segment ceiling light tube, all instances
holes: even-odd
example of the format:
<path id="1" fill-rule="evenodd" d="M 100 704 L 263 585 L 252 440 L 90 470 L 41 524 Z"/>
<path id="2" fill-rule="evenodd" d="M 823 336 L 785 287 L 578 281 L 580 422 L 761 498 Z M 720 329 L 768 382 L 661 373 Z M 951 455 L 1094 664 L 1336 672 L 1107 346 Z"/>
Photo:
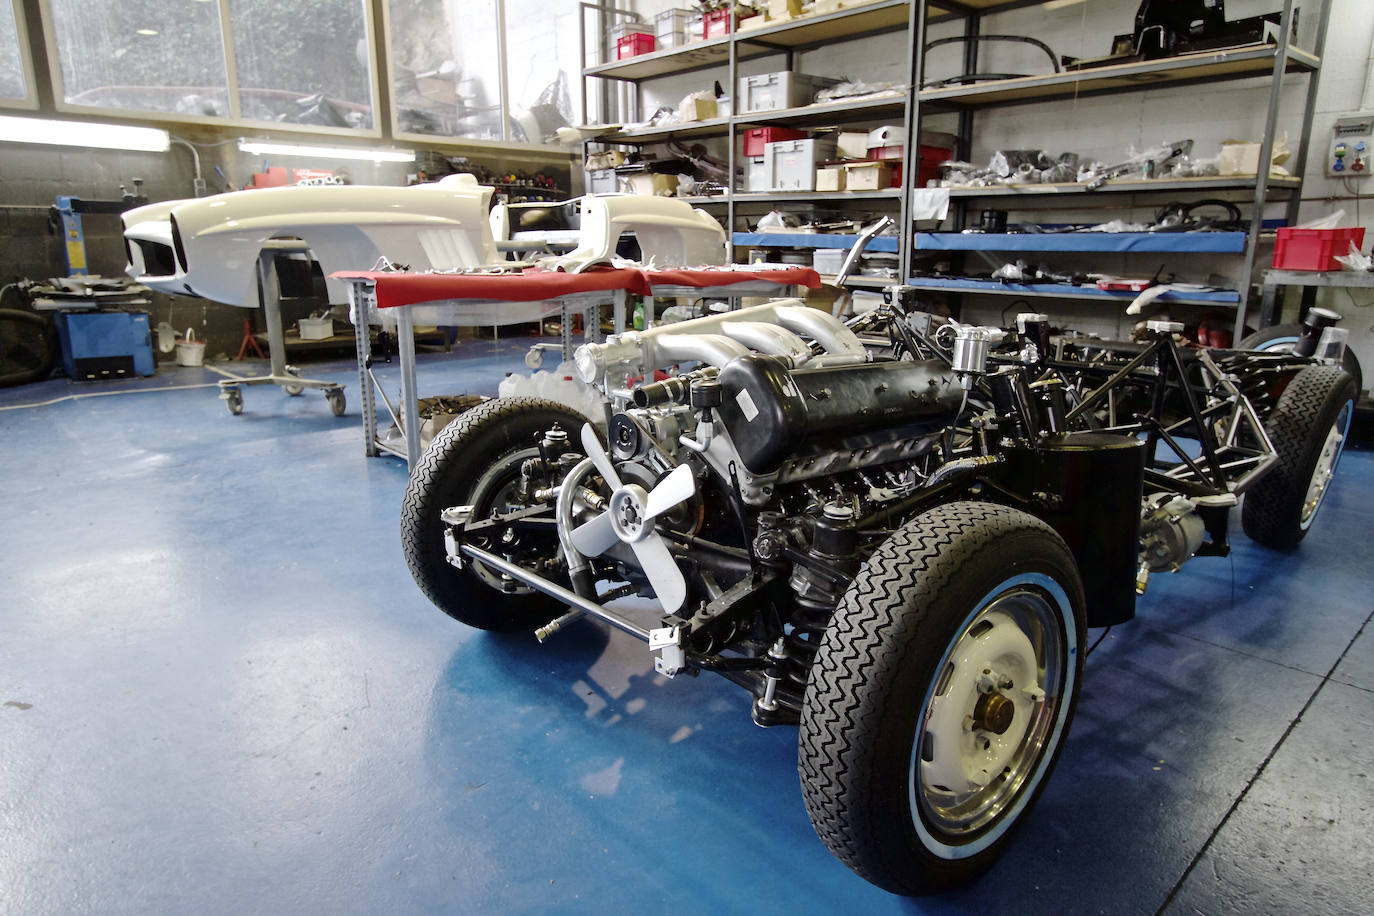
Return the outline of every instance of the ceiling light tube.
<path id="1" fill-rule="evenodd" d="M 138 151 L 164 152 L 170 147 L 168 131 L 154 128 L 85 121 L 64 121 L 24 117 L 0 116 L 0 141 Z"/>
<path id="2" fill-rule="evenodd" d="M 238 149 L 243 152 L 260 155 L 298 156 L 381 162 L 411 162 L 415 159 L 413 151 L 390 149 L 371 149 L 359 147 L 324 147 L 242 139 L 238 143 Z"/>

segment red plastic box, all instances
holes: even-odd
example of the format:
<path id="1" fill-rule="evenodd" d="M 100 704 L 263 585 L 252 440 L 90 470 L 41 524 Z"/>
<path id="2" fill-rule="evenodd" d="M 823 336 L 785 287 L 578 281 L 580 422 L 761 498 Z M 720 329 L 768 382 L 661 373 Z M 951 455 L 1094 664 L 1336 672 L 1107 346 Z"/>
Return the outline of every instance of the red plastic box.
<path id="1" fill-rule="evenodd" d="M 766 155 L 765 144 L 771 142 L 801 139 L 806 139 L 808 134 L 804 131 L 774 127 L 748 129 L 743 133 L 743 157 L 758 157 Z"/>
<path id="2" fill-rule="evenodd" d="M 918 166 L 917 187 L 922 188 L 926 187 L 929 180 L 939 177 L 939 167 L 941 163 L 950 160 L 953 151 L 945 147 L 928 146 L 923 144 L 918 147 L 920 157 Z M 895 146 L 875 147 L 870 149 L 868 159 L 876 161 L 892 161 L 896 177 L 894 186 L 900 185 L 904 146 Z"/>
<path id="3" fill-rule="evenodd" d="M 634 33 L 617 39 L 616 45 L 617 61 L 648 53 L 654 52 L 656 43 L 655 36 L 647 33 Z"/>
<path id="4" fill-rule="evenodd" d="M 1332 229 L 1278 228 L 1272 263 L 1275 269 L 1318 271 L 1342 270 L 1342 266 L 1334 257 L 1348 255 L 1351 243 L 1358 249 L 1362 247 L 1365 231 L 1363 227 Z"/>
<path id="5" fill-rule="evenodd" d="M 708 39 L 726 36 L 730 31 L 730 7 L 723 7 L 718 9 L 705 12 L 703 20 L 703 38 Z"/>

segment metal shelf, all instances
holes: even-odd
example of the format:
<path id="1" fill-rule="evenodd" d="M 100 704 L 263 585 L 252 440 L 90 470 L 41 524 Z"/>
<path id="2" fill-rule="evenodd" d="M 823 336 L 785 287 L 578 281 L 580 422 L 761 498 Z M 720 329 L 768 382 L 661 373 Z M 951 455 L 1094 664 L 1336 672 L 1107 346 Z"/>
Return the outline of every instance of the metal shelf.
<path id="1" fill-rule="evenodd" d="M 761 125 L 782 121 L 799 126 L 804 126 L 822 123 L 841 123 L 877 119 L 891 114 L 900 115 L 904 107 L 904 94 L 899 93 L 891 96 L 857 101 L 842 101 L 791 108 L 742 113 L 733 117 L 732 122 L 737 125 Z"/>
<path id="2" fill-rule="evenodd" d="M 906 28 L 908 21 L 909 0 L 875 0 L 868 3 L 817 16 L 806 16 L 735 33 L 737 59 L 741 60 Z M 582 75 L 630 81 L 638 81 L 722 65 L 728 62 L 730 39 L 726 36 L 584 68 Z M 956 14 L 932 4 L 927 7 L 931 22 L 953 18 Z"/>
<path id="3" fill-rule="evenodd" d="M 779 191 L 763 192 L 737 192 L 733 199 L 738 203 L 749 203 L 753 202 L 768 203 L 838 201 L 842 202 L 860 200 L 891 200 L 900 201 L 903 193 L 901 188 L 862 191 L 790 192 Z"/>
<path id="4" fill-rule="evenodd" d="M 947 109 L 984 108 L 1021 103 L 1140 91 L 1146 89 L 1204 81 L 1210 83 L 1272 74 L 1278 49 L 1271 45 L 1247 45 L 1239 48 L 1201 52 L 1148 61 L 1139 61 L 1083 70 L 984 82 L 970 85 L 923 89 L 917 94 L 921 103 Z M 1289 47 L 1287 72 L 1313 72 L 1321 66 L 1319 56 L 1295 47 Z"/>
<path id="5" fill-rule="evenodd" d="M 1160 193 L 1177 193 L 1230 191 L 1253 192 L 1257 176 L 1241 176 L 1158 179 L 1113 179 L 1094 191 L 1085 184 L 1075 183 L 1051 184 L 1028 184 L 985 187 L 952 187 L 948 189 L 952 197 L 964 198 L 1051 197 L 1055 196 Z M 1271 177 L 1267 183 L 1269 190 L 1294 190 L 1301 187 L 1301 180 L 1295 177 L 1283 178 Z"/>
<path id="6" fill-rule="evenodd" d="M 816 233 L 735 232 L 732 236 L 732 244 L 741 247 L 776 247 L 849 250 L 857 239 L 858 235 L 846 234 Z M 865 249 L 870 252 L 894 253 L 898 251 L 898 238 L 891 236 L 876 236 Z"/>
<path id="7" fill-rule="evenodd" d="M 1107 233 L 1103 232 L 1067 232 L 1042 234 L 950 233 L 914 233 L 914 251 L 1081 252 L 1106 253 L 1207 253 L 1238 254 L 1245 250 L 1246 232 Z"/>
<path id="8" fill-rule="evenodd" d="M 937 277 L 911 277 L 906 285 L 919 289 L 1036 298 L 1075 299 L 1129 303 L 1140 294 L 1128 291 L 1109 291 L 1063 283 L 1014 284 L 991 280 Z M 1154 301 L 1173 304 L 1224 307 L 1235 307 L 1241 298 L 1234 289 L 1192 293 L 1170 292 L 1162 294 Z"/>
<path id="9" fill-rule="evenodd" d="M 634 145 L 657 143 L 673 139 L 697 138 L 728 135 L 730 124 L 730 118 L 717 118 L 708 120 L 675 124 L 665 127 L 631 131 L 621 131 L 597 136 L 591 139 L 599 143 L 616 143 Z"/>

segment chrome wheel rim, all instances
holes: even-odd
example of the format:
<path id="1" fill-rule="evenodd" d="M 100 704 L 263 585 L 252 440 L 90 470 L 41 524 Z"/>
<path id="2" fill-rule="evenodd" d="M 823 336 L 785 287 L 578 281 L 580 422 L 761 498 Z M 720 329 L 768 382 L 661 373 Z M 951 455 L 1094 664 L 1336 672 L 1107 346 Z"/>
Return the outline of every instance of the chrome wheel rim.
<path id="1" fill-rule="evenodd" d="M 1072 613 L 1061 589 L 1045 576 L 1031 575 L 1003 583 L 983 600 L 946 651 L 926 698 L 913 750 L 911 789 L 917 826 L 944 844 L 971 843 L 1024 801 L 1045 769 L 1052 743 L 1062 728 L 1064 697 L 1069 683 Z"/>
<path id="2" fill-rule="evenodd" d="M 1310 526 L 1327 493 L 1342 451 L 1354 404 L 1348 401 L 1342 408 L 1326 437 L 1316 463 L 1304 500 L 1299 519 L 1301 529 L 1306 529 Z"/>

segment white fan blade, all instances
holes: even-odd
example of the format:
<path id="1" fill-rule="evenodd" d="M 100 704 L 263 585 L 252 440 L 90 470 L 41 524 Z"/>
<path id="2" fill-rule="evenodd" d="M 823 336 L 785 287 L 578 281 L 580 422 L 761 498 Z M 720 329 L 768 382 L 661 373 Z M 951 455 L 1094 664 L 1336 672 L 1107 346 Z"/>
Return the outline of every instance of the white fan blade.
<path id="1" fill-rule="evenodd" d="M 571 539 L 577 550 L 585 556 L 591 557 L 601 555 L 619 540 L 613 526 L 609 511 L 606 511 L 572 531 Z"/>
<path id="2" fill-rule="evenodd" d="M 652 534 L 642 540 L 630 543 L 640 565 L 664 610 L 670 613 L 676 612 L 686 599 L 686 586 L 685 579 L 660 535 Z"/>
<path id="3" fill-rule="evenodd" d="M 669 510 L 693 496 L 696 491 L 695 479 L 690 468 L 686 465 L 679 465 L 648 494 L 644 510 L 648 516 L 655 517 Z"/>
<path id="4" fill-rule="evenodd" d="M 620 488 L 622 484 L 592 424 L 588 423 L 583 426 L 581 433 L 581 440 L 584 450 L 588 457 L 592 458 L 598 471 L 607 484 L 614 489 Z"/>

